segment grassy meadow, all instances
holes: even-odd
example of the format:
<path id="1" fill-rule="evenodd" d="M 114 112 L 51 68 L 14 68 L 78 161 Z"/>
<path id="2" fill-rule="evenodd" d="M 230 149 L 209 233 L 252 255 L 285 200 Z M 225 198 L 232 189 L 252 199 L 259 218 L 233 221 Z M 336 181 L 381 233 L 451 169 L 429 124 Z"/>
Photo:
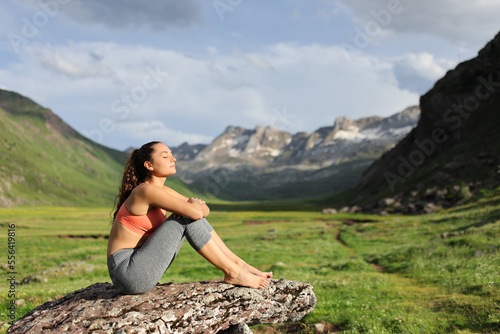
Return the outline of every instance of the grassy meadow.
<path id="1" fill-rule="evenodd" d="M 235 253 L 260 269 L 274 272 L 274 277 L 310 282 L 318 299 L 316 309 L 295 326 L 272 325 L 275 330 L 282 332 L 314 333 L 314 324 L 321 323 L 333 333 L 500 333 L 500 191 L 483 193 L 481 198 L 455 208 L 419 216 L 386 216 L 355 214 L 328 215 L 312 211 L 214 211 L 209 219 L 222 238 Z M 0 208 L 0 241 L 6 246 L 9 226 L 15 223 L 16 275 L 16 299 L 24 299 L 16 308 L 18 318 L 36 306 L 96 282 L 109 282 L 106 265 L 106 237 L 110 228 L 110 208 L 31 207 L 31 208 Z M 186 244 L 160 283 L 221 278 L 220 272 L 205 261 Z M 7 328 L 9 303 L 7 278 L 10 270 L 7 265 L 8 250 L 5 246 L 1 256 L 0 325 L 2 334 Z M 270 332 L 270 324 L 253 327 L 255 333 Z"/>

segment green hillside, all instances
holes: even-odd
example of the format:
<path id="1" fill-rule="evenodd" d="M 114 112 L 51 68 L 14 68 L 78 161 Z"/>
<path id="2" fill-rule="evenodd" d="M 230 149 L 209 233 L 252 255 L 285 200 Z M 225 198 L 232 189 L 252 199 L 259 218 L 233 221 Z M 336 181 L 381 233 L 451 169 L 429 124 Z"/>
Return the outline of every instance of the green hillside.
<path id="1" fill-rule="evenodd" d="M 31 205 L 96 206 L 111 206 L 117 193 L 124 164 L 127 157 L 126 153 L 102 146 L 82 136 L 63 121 L 50 110 L 15 92 L 0 90 L 0 205 L 5 207 Z M 191 194 L 179 179 L 169 178 L 169 185 L 181 192 Z"/>

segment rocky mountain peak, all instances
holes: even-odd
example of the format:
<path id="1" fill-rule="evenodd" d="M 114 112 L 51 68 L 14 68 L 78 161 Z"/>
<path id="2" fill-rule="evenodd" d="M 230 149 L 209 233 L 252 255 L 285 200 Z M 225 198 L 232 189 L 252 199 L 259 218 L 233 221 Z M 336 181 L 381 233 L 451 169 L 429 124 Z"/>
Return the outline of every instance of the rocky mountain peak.
<path id="1" fill-rule="evenodd" d="M 220 136 L 229 135 L 238 135 L 242 133 L 242 132 L 246 130 L 244 128 L 239 126 L 234 126 L 230 125 L 226 127 L 226 128 Z"/>
<path id="2" fill-rule="evenodd" d="M 375 116 L 366 117 L 355 120 L 350 119 L 342 116 L 335 119 L 333 127 L 333 131 L 345 130 L 349 131 L 356 130 L 360 131 L 367 127 L 377 124 L 384 119 L 383 117 Z M 399 115 L 401 113 L 397 113 L 395 116 Z"/>
<path id="3" fill-rule="evenodd" d="M 176 176 L 188 183 L 194 183 L 212 195 L 234 200 L 273 198 L 279 193 L 287 198 L 291 196 L 309 196 L 314 191 L 314 196 L 318 196 L 318 189 L 314 187 L 305 189 L 299 183 L 312 181 L 324 191 L 331 191 L 326 184 L 339 183 L 334 189 L 338 191 L 354 184 L 356 177 L 374 160 L 397 143 L 402 138 L 417 124 L 419 117 L 418 106 L 401 116 L 397 114 L 387 118 L 375 116 L 353 120 L 347 117 L 338 117 L 333 125 L 322 127 L 311 133 L 301 132 L 293 134 L 268 126 L 259 125 L 252 129 L 247 129 L 237 126 L 228 126 L 223 133 L 216 138 L 208 145 L 199 148 L 199 153 L 195 154 L 190 145 L 184 144 L 177 148 L 172 149 L 177 158 L 178 170 Z M 394 120 L 407 120 L 401 128 L 402 123 Z M 177 153 L 179 149 L 183 154 Z"/>
<path id="4" fill-rule="evenodd" d="M 369 154 L 373 150 L 377 152 L 391 147 L 417 124 L 419 113 L 419 107 L 413 107 L 387 118 L 375 116 L 353 120 L 347 117 L 337 117 L 333 126 L 322 127 L 310 134 L 302 132 L 293 135 L 272 126 L 257 125 L 253 130 L 237 126 L 228 126 L 223 133 L 207 146 L 203 147 L 198 146 L 199 153 L 195 155 L 194 150 L 190 150 L 188 145 L 184 144 L 174 150 L 180 161 L 185 161 L 191 171 L 225 166 L 230 169 L 239 166 L 256 166 L 270 168 L 283 168 L 287 166 L 297 168 L 316 168 L 325 167 L 344 160 L 348 156 L 353 157 L 357 154 Z M 183 154 L 178 154 L 175 150 L 179 150 Z M 409 126 L 401 128 L 402 124 Z M 194 165 L 188 162 L 195 161 Z"/>
<path id="5" fill-rule="evenodd" d="M 419 106 L 412 106 L 403 110 L 403 111 L 385 119 L 383 123 L 386 126 L 401 127 L 410 125 L 414 125 L 414 120 L 419 116 L 421 111 Z"/>
<path id="6" fill-rule="evenodd" d="M 350 127 L 354 125 L 354 121 L 344 116 L 340 116 L 335 119 L 334 124 L 333 126 L 334 130 L 348 130 L 349 128 Z"/>
<path id="7" fill-rule="evenodd" d="M 179 160 L 191 160 L 195 158 L 198 154 L 200 152 L 208 145 L 204 144 L 201 144 L 191 145 L 186 142 L 185 142 L 180 145 L 180 146 L 173 148 L 172 149 L 173 155 Z"/>
<path id="8" fill-rule="evenodd" d="M 200 151 L 199 154 L 179 156 L 179 160 L 193 160 L 201 162 L 208 162 L 209 166 L 216 164 L 233 164 L 253 162 L 259 164 L 258 159 L 268 156 L 275 156 L 280 154 L 280 148 L 287 142 L 291 136 L 289 133 L 278 130 L 270 125 L 266 127 L 259 125 L 252 129 L 247 129 L 237 126 L 228 126 L 223 133 L 219 136 L 211 143 L 204 147 L 199 147 Z M 182 151 L 186 151 L 185 147 Z"/>

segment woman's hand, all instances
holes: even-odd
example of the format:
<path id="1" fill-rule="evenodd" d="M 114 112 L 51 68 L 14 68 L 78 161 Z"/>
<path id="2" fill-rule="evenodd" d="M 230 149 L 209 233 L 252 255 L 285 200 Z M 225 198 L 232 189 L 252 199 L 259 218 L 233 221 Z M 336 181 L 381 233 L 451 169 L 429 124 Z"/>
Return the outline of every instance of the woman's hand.
<path id="1" fill-rule="evenodd" d="M 188 199 L 188 202 L 191 203 L 198 203 L 203 205 L 207 203 L 206 202 L 198 198 L 194 198 L 192 197 Z"/>
<path id="2" fill-rule="evenodd" d="M 190 203 L 194 204 L 195 203 L 200 204 L 202 207 L 203 213 L 205 213 L 205 211 L 203 207 L 206 205 L 206 202 L 198 198 L 190 197 L 187 202 Z M 181 218 L 182 216 L 178 214 L 174 214 L 174 218 L 175 217 Z"/>
<path id="3" fill-rule="evenodd" d="M 207 217 L 209 215 L 210 211 L 210 210 L 206 204 L 206 202 L 205 201 L 198 198 L 194 198 L 192 197 L 188 199 L 189 204 L 190 203 L 196 203 L 201 205 L 201 206 L 203 217 Z"/>

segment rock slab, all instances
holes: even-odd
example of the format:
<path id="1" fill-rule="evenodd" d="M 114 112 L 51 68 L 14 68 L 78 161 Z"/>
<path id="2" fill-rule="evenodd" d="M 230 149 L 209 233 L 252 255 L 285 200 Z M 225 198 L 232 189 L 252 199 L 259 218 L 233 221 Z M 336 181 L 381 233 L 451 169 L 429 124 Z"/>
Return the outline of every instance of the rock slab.
<path id="1" fill-rule="evenodd" d="M 177 284 L 171 283 L 159 284 L 149 292 L 138 295 L 119 295 L 111 283 L 96 283 L 86 288 L 73 292 L 58 300 L 48 302 L 39 306 L 22 317 L 8 329 L 6 333 L 113 333 L 117 334 L 146 333 L 216 333 L 242 323 L 253 325 L 263 323 L 279 323 L 299 320 L 314 309 L 316 301 L 312 286 L 306 283 L 281 279 L 273 281 L 264 289 L 256 289 L 241 287 L 214 280 Z"/>

